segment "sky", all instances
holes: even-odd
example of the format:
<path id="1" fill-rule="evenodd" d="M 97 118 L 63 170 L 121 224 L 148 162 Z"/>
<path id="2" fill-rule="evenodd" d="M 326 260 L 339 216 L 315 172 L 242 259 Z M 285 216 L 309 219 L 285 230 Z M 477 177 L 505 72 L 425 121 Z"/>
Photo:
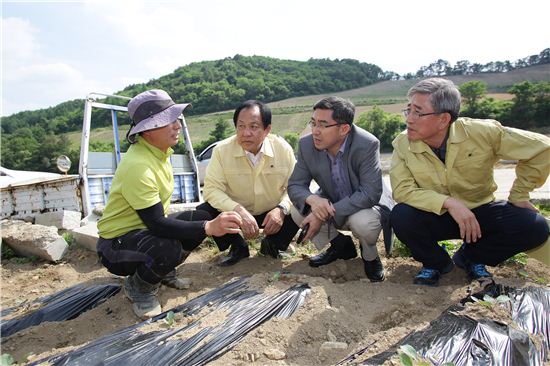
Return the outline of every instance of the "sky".
<path id="1" fill-rule="evenodd" d="M 1 75 L 2 82 L 0 115 L 5 116 L 21 111 L 45 108 L 95 92 L 111 94 L 121 90 L 129 84 L 145 82 L 173 72 L 177 68 L 193 62 L 222 59 L 238 54 L 248 56 L 256 55 L 302 61 L 312 58 L 353 59 L 377 65 L 385 71 L 392 71 L 402 74 L 413 72 L 439 59 L 447 60 L 453 65 L 460 60 L 482 63 L 517 59 L 539 53 L 550 46 L 548 15 L 550 11 L 550 2 L 537 0 L 510 1 L 506 0 L 415 0 L 262 0 L 153 0 L 85 0 L 46 1 L 2 0 Z"/>

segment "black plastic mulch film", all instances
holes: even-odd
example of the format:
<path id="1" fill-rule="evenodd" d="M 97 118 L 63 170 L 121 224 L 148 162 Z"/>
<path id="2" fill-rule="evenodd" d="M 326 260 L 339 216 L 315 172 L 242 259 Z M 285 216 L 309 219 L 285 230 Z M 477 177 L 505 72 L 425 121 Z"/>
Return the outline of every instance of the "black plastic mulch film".
<path id="1" fill-rule="evenodd" d="M 31 364 L 74 365 L 203 365 L 219 357 L 236 345 L 246 334 L 272 317 L 289 317 L 302 305 L 309 290 L 309 285 L 295 286 L 275 295 L 267 296 L 249 289 L 246 285 L 247 277 L 242 277 L 170 310 L 190 317 L 207 308 L 204 316 L 220 308 L 227 308 L 228 315 L 223 323 L 215 327 L 205 327 L 186 339 L 185 332 L 200 327 L 201 318 L 183 327 L 145 333 L 137 329 L 165 318 L 168 312 L 98 339 L 80 348 L 58 355 L 36 361 Z M 534 287 L 515 289 L 493 284 L 480 293 L 472 295 L 481 300 L 485 294 L 495 297 L 503 293 L 510 298 L 509 309 L 512 319 L 517 326 L 510 326 L 488 319 L 476 320 L 456 312 L 464 309 L 463 305 L 456 305 L 448 309 L 425 329 L 411 333 L 389 349 L 360 362 L 355 361 L 372 346 L 375 342 L 342 360 L 337 365 L 379 365 L 390 359 L 400 345 L 408 344 L 414 347 L 420 355 L 436 365 L 452 361 L 456 366 L 469 365 L 499 365 L 503 366 L 542 365 L 548 360 L 550 347 L 550 289 Z M 87 286 L 77 285 L 50 296 L 41 298 L 32 303 L 42 303 L 42 307 L 32 313 L 0 323 L 2 338 L 28 327 L 47 321 L 59 321 L 72 319 L 119 292 L 120 284 Z M 2 317 L 12 312 L 14 308 L 2 310 Z M 470 296 L 462 302 L 473 301 Z M 533 342 L 532 337 L 538 339 L 537 345 Z M 179 333 L 179 338 L 170 338 Z"/>
<path id="2" fill-rule="evenodd" d="M 242 277 L 141 323 L 136 324 L 95 340 L 84 346 L 62 354 L 35 361 L 29 365 L 49 364 L 56 365 L 203 365 L 219 357 L 236 345 L 246 334 L 272 317 L 289 317 L 302 305 L 311 288 L 306 284 L 292 287 L 278 294 L 267 296 L 250 289 L 246 286 L 247 277 Z M 142 332 L 137 328 L 164 319 L 169 311 L 189 316 L 201 312 L 201 316 L 205 315 L 223 307 L 229 311 L 223 323 L 214 327 L 205 327 L 186 339 L 185 332 L 200 327 L 201 318 L 185 326 L 160 331 Z M 178 333 L 179 337 L 171 338 Z"/>
<path id="3" fill-rule="evenodd" d="M 398 347 L 407 344 L 413 346 L 420 355 L 436 365 L 440 365 L 446 362 L 452 362 L 457 366 L 481 365 L 502 366 L 541 366 L 549 358 L 550 342 L 550 290 L 546 288 L 530 287 L 519 289 L 508 288 L 497 284 L 492 284 L 481 293 L 473 294 L 479 300 L 486 294 L 494 298 L 502 294 L 508 296 L 511 300 L 508 309 L 515 325 L 509 326 L 490 319 L 475 320 L 467 316 L 456 314 L 465 307 L 462 305 L 455 305 L 448 309 L 424 330 L 412 332 L 389 349 L 360 362 L 355 361 L 372 346 L 375 342 L 341 361 L 336 365 L 380 365 L 395 355 Z M 462 303 L 473 301 L 469 296 Z M 531 338 L 538 339 L 537 345 Z"/>
<path id="4" fill-rule="evenodd" d="M 80 284 L 68 288 L 49 296 L 42 297 L 29 304 L 31 306 L 39 304 L 42 306 L 39 309 L 12 319 L 0 319 L 0 333 L 2 337 L 7 337 L 29 327 L 41 324 L 43 322 L 51 322 L 69 320 L 74 319 L 84 312 L 89 310 L 95 307 L 110 297 L 118 293 L 121 287 L 119 284 L 110 284 L 94 285 L 86 287 Z M 3 310 L 0 316 L 4 317 L 25 306 L 25 303 L 18 307 L 14 307 Z"/>

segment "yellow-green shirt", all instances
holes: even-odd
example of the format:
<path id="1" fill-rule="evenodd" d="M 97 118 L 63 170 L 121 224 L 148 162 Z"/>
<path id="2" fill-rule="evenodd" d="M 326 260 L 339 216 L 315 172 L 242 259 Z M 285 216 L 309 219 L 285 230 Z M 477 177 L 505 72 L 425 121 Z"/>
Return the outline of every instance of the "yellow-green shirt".
<path id="1" fill-rule="evenodd" d="M 256 215 L 266 212 L 280 204 L 289 209 L 291 204 L 287 194 L 288 180 L 293 170 L 296 160 L 291 146 L 282 138 L 270 133 L 264 140 L 261 148 L 262 156 L 259 162 L 254 167 L 246 155 L 244 149 L 239 145 L 235 136 L 226 139 L 217 144 L 213 152 L 211 160 L 207 166 L 203 194 L 204 200 L 218 210 L 224 212 L 233 210 L 239 204 L 248 210 L 251 214 Z"/>
<path id="2" fill-rule="evenodd" d="M 161 201 L 164 208 L 165 215 L 167 214 L 174 185 L 173 170 L 169 159 L 174 150 L 170 149 L 166 153 L 151 145 L 142 138 L 138 138 L 137 143 L 130 146 L 127 152 L 123 157 L 114 175 L 108 200 L 102 217 L 98 223 L 99 235 L 107 240 L 127 233 L 132 230 L 147 228 L 135 210 L 149 208 Z"/>
<path id="3" fill-rule="evenodd" d="M 550 139 L 543 135 L 513 128 L 502 126 L 498 121 L 460 118 L 450 125 L 445 164 L 437 157 L 428 145 L 421 141 L 408 141 L 406 130 L 393 141 L 394 149 L 390 173 L 393 196 L 396 202 L 408 204 L 416 208 L 438 214 L 447 212 L 442 207 L 444 201 L 449 197 L 458 199 L 471 209 L 495 200 L 494 192 L 497 188 L 493 174 L 494 165 L 500 159 L 518 160 L 516 171 L 516 178 L 510 191 L 509 202 L 528 201 L 530 192 L 535 188 L 542 186 L 550 173 Z"/>

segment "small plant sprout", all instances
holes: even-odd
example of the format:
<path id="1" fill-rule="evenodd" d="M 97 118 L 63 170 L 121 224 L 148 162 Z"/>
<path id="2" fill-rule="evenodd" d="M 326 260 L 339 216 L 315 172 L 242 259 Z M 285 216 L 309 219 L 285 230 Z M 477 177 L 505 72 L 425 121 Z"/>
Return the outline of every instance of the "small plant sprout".
<path id="1" fill-rule="evenodd" d="M 169 311 L 166 315 L 167 316 L 163 319 L 166 327 L 170 329 L 173 325 L 175 320 L 175 314 L 173 311 Z"/>
<path id="2" fill-rule="evenodd" d="M 403 365 L 408 366 L 413 366 L 413 361 L 416 361 L 417 357 L 417 353 L 413 346 L 411 346 L 407 344 L 405 345 L 400 346 L 399 355 L 400 360 Z"/>
<path id="3" fill-rule="evenodd" d="M 62 236 L 67 243 L 68 246 L 72 246 L 75 242 L 75 240 L 72 234 L 68 232 L 66 232 L 62 234 Z"/>
<path id="4" fill-rule="evenodd" d="M 496 298 L 494 298 L 488 295 L 484 295 L 483 299 L 481 300 L 473 296 L 472 297 L 475 303 L 476 303 L 483 306 L 488 308 L 492 308 L 495 304 L 502 304 L 511 301 L 511 300 L 508 296 L 504 295 L 500 295 Z"/>
<path id="5" fill-rule="evenodd" d="M 0 357 L 0 366 L 8 366 L 12 365 L 15 361 L 13 357 L 9 354 L 2 354 Z"/>
<path id="6" fill-rule="evenodd" d="M 401 346 L 399 350 L 399 356 L 401 364 L 405 366 L 434 366 L 430 361 L 426 360 L 419 355 L 415 349 L 415 348 L 410 345 L 406 344 Z M 446 362 L 440 365 L 443 366 L 456 366 L 451 362 Z"/>
<path id="7" fill-rule="evenodd" d="M 281 275 L 280 271 L 275 271 L 277 272 L 274 272 L 270 279 L 267 281 L 272 282 L 276 282 L 280 279 L 280 275 Z"/>
<path id="8" fill-rule="evenodd" d="M 526 279 L 530 277 L 527 271 L 523 269 L 519 269 L 517 273 L 522 277 Z"/>

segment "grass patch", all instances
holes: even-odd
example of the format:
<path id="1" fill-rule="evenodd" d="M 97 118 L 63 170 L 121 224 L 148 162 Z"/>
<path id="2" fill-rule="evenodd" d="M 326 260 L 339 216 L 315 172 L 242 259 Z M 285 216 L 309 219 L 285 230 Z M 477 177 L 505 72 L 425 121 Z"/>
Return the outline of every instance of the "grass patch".
<path id="1" fill-rule="evenodd" d="M 18 256 L 12 248 L 2 243 L 1 248 L 1 260 L 4 261 L 10 261 L 11 263 L 18 264 L 34 263 L 40 260 L 39 256 L 33 255 L 26 257 Z"/>
<path id="2" fill-rule="evenodd" d="M 17 257 L 17 256 L 13 249 L 10 247 L 4 244 L 2 245 L 1 246 L 1 259 L 4 260 L 9 260 L 13 258 Z"/>
<path id="3" fill-rule="evenodd" d="M 75 240 L 72 234 L 68 232 L 66 232 L 62 234 L 62 236 L 67 243 L 69 247 L 75 244 Z"/>
<path id="4" fill-rule="evenodd" d="M 523 266 L 527 265 L 527 261 L 528 255 L 522 252 L 515 255 L 514 256 L 507 259 L 503 262 L 504 265 L 517 264 L 523 267 Z"/>
<path id="5" fill-rule="evenodd" d="M 392 256 L 399 257 L 408 258 L 413 256 L 409 248 L 398 239 L 396 237 L 394 244 L 393 250 L 392 252 Z M 451 256 L 459 249 L 462 244 L 462 240 L 444 240 L 437 243 L 442 246 L 449 254 Z"/>
<path id="6" fill-rule="evenodd" d="M 533 205 L 537 208 L 538 208 L 541 214 L 546 217 L 550 217 L 550 200 L 533 200 Z"/>
<path id="7" fill-rule="evenodd" d="M 409 248 L 398 239 L 396 237 L 394 244 L 393 250 L 391 254 L 392 254 L 392 256 L 408 258 L 408 257 L 412 257 L 412 254 Z"/>

